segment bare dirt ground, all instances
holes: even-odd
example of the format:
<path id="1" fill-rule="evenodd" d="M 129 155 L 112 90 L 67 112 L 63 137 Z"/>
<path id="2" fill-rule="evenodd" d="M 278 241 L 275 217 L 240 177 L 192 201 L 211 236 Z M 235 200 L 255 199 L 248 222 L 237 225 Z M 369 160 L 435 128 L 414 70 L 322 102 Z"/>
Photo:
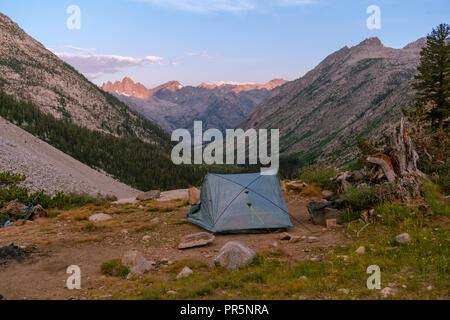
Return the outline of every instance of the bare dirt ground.
<path id="1" fill-rule="evenodd" d="M 0 265 L 0 293 L 7 299 L 67 299 L 75 295 L 83 299 L 105 299 L 114 293 L 114 286 L 108 286 L 107 277 L 101 274 L 100 267 L 102 263 L 111 259 L 120 259 L 126 250 L 136 249 L 143 253 L 148 260 L 157 261 L 164 258 L 174 261 L 186 259 L 196 259 L 207 263 L 212 266 L 215 253 L 228 241 L 239 240 L 257 252 L 282 248 L 291 258 L 300 260 L 309 259 L 312 248 L 323 250 L 345 243 L 346 239 L 343 229 L 328 230 L 320 226 L 314 226 L 309 222 L 305 198 L 287 197 L 287 204 L 294 227 L 288 230 L 291 235 L 306 236 L 315 236 L 320 241 L 309 243 L 305 240 L 295 243 L 278 240 L 279 233 L 269 234 L 217 235 L 214 243 L 208 246 L 181 251 L 177 249 L 179 239 L 188 234 L 204 230 L 186 221 L 186 213 L 189 207 L 183 201 L 158 202 L 149 202 L 132 205 L 112 205 L 104 207 L 87 207 L 62 213 L 55 219 L 42 218 L 23 225 L 0 229 L 0 247 L 13 243 L 20 246 L 30 247 L 33 243 L 36 247 L 29 257 L 20 262 L 15 261 Z M 66 270 L 69 265 L 77 265 L 81 268 L 82 290 L 76 292 L 66 289 Z M 103 222 L 89 223 L 86 217 L 99 212 L 111 214 L 113 219 Z M 152 238 L 148 241 L 141 239 L 147 235 Z M 155 218 L 159 218 L 159 222 L 155 222 Z"/>

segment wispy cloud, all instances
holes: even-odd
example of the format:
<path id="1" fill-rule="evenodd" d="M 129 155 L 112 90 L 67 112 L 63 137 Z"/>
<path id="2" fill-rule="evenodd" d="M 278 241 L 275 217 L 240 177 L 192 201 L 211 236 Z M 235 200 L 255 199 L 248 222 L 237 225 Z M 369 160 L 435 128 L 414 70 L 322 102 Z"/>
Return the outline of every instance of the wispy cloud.
<path id="1" fill-rule="evenodd" d="M 92 54 L 70 53 L 64 52 L 55 53 L 58 57 L 74 67 L 79 71 L 89 77 L 100 74 L 110 74 L 117 73 L 128 67 L 143 66 L 159 63 L 164 59 L 162 57 L 152 56 L 148 56 L 144 58 L 138 58 L 116 55 Z"/>
<path id="2" fill-rule="evenodd" d="M 315 3 L 318 0 L 133 0 L 131 1 L 147 3 L 151 5 L 198 13 L 225 12 L 238 13 L 258 9 L 262 9 L 273 6 L 297 6 Z"/>
<path id="3" fill-rule="evenodd" d="M 85 52 L 92 53 L 96 51 L 96 49 L 94 48 L 83 48 L 70 45 L 65 45 L 67 46 L 62 46 L 63 49 L 65 49 L 78 52 Z"/>
<path id="4" fill-rule="evenodd" d="M 199 57 L 210 58 L 210 57 L 206 51 L 204 51 L 200 53 L 191 52 L 187 52 L 186 55 L 190 57 Z"/>

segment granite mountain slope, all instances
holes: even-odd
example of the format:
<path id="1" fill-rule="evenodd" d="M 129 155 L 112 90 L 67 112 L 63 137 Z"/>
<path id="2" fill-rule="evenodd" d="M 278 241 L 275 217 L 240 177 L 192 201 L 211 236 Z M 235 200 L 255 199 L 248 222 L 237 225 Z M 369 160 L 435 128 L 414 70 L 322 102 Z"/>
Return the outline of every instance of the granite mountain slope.
<path id="1" fill-rule="evenodd" d="M 269 95 L 238 127 L 247 128 L 280 128 L 280 150 L 282 154 L 299 158 L 305 164 L 320 163 L 341 164 L 353 161 L 357 150 L 356 145 L 358 138 L 374 138 L 380 136 L 390 124 L 399 120 L 402 108 L 410 108 L 414 101 L 415 94 L 411 87 L 420 59 L 420 51 L 426 44 L 426 39 L 422 38 L 400 49 L 386 48 L 378 38 L 370 38 L 353 47 L 345 47 L 328 56 L 318 66 L 301 78 L 274 89 Z"/>
<path id="2" fill-rule="evenodd" d="M 0 87 L 6 94 L 14 96 L 19 100 L 31 101 L 43 111 L 50 114 L 59 119 L 67 119 L 78 125 L 94 130 L 112 134 L 116 136 L 135 135 L 148 142 L 162 142 L 167 138 L 160 128 L 143 119 L 130 110 L 126 105 L 108 93 L 103 91 L 68 64 L 64 62 L 40 43 L 28 35 L 15 23 L 8 17 L 0 13 Z"/>

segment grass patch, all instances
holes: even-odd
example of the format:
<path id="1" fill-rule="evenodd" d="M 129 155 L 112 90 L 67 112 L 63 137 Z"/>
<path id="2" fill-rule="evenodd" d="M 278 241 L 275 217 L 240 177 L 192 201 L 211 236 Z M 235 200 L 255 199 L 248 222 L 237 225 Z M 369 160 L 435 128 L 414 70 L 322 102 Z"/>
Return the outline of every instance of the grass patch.
<path id="1" fill-rule="evenodd" d="M 105 227 L 107 226 L 103 226 L 97 225 L 91 222 L 89 222 L 83 226 L 76 228 L 75 227 L 75 231 L 82 232 L 91 232 L 104 231 L 109 228 Z"/>
<path id="2" fill-rule="evenodd" d="M 427 204 L 431 207 L 434 214 L 450 217 L 450 207 L 449 203 L 443 200 L 441 195 L 437 186 L 433 185 L 426 185 L 423 189 L 424 199 Z"/>
<path id="3" fill-rule="evenodd" d="M 126 278 L 130 272 L 128 267 L 122 265 L 121 260 L 119 259 L 113 259 L 103 263 L 101 266 L 101 272 L 102 274 L 115 277 Z"/>

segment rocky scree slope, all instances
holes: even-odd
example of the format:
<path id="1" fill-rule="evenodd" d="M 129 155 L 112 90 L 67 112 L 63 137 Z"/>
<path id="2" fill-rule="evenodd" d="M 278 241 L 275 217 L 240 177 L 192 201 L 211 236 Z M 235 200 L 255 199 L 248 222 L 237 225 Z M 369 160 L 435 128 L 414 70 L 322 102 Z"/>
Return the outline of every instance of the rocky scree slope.
<path id="1" fill-rule="evenodd" d="M 43 190 L 47 193 L 52 195 L 59 191 L 70 192 L 85 193 L 95 196 L 99 193 L 103 195 L 114 195 L 120 198 L 127 198 L 136 196 L 139 191 L 117 181 L 112 178 L 85 165 L 53 147 L 20 128 L 0 117 L 0 167 L 1 171 L 9 171 L 26 175 L 27 179 L 19 185 L 23 187 L 27 187 L 32 192 Z"/>

